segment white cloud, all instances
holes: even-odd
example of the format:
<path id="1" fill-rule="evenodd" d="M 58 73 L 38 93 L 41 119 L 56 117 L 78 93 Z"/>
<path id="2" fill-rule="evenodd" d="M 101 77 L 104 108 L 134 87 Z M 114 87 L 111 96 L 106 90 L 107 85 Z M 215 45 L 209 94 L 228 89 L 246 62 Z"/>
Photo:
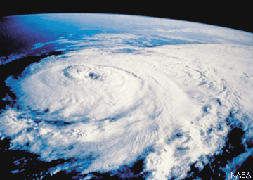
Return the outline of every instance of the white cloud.
<path id="1" fill-rule="evenodd" d="M 1 114 L 1 135 L 13 137 L 13 149 L 22 147 L 34 153 L 40 154 L 42 159 L 49 161 L 60 158 L 68 158 L 73 157 L 80 159 L 75 163 L 58 167 L 63 169 L 78 166 L 83 173 L 98 171 L 102 172 L 117 169 L 120 165 L 129 164 L 135 161 L 138 156 L 142 156 L 145 160 L 145 171 L 152 172 L 148 179 L 165 179 L 176 175 L 180 180 L 187 171 L 190 163 L 197 161 L 199 157 L 215 153 L 224 143 L 224 138 L 227 134 L 228 128 L 225 124 L 225 119 L 231 109 L 237 110 L 251 117 L 253 97 L 250 93 L 252 89 L 252 70 L 251 57 L 252 47 L 237 45 L 174 45 L 153 48 L 151 53 L 147 54 L 150 49 L 134 48 L 143 54 L 114 54 L 115 47 L 102 50 L 96 49 L 89 49 L 73 52 L 61 56 L 45 58 L 39 63 L 33 64 L 27 69 L 28 75 L 22 79 L 16 80 L 9 79 L 7 83 L 16 93 L 19 105 L 24 109 L 29 108 L 40 111 L 49 110 L 41 115 L 34 114 L 27 110 L 16 111 L 12 109 L 7 110 Z M 110 41 L 115 38 L 121 39 L 122 35 L 103 36 Z M 149 146 L 153 148 L 155 152 L 144 153 Z M 241 81 L 241 77 L 245 77 L 246 72 L 249 80 Z M 130 35 L 126 38 L 136 39 L 136 35 Z M 30 147 L 23 146 L 29 141 Z M 67 125 L 61 124 L 64 122 L 72 123 Z M 101 39 L 100 35 L 96 35 L 97 39 Z M 35 119 L 42 121 L 38 124 Z M 244 124 L 250 123 L 245 120 Z M 221 101 L 221 106 L 217 100 Z"/>

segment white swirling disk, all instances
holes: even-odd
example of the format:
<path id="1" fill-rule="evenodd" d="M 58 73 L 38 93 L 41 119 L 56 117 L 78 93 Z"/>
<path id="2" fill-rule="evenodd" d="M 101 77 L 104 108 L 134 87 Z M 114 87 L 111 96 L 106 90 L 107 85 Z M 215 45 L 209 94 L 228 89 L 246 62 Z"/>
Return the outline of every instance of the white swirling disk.
<path id="1" fill-rule="evenodd" d="M 248 91 L 252 84 L 252 78 L 242 82 L 243 73 L 248 72 L 247 76 L 253 77 L 253 73 L 249 70 L 252 65 L 244 62 L 250 63 L 252 47 L 248 46 L 228 45 L 181 45 L 157 47 L 152 49 L 136 48 L 139 54 L 112 53 L 114 49 L 101 50 L 97 49 L 88 49 L 75 52 L 70 52 L 62 56 L 45 58 L 41 62 L 33 64 L 25 70 L 24 77 L 17 80 L 9 78 L 6 82 L 18 96 L 18 104 L 23 110 L 17 111 L 10 109 L 1 115 L 2 134 L 13 135 L 12 148 L 23 148 L 35 153 L 40 154 L 42 159 L 49 161 L 61 158 L 69 158 L 74 157 L 78 159 L 75 163 L 67 163 L 61 166 L 61 169 L 69 170 L 73 168 L 84 173 L 98 171 L 103 172 L 116 169 L 125 164 L 130 164 L 140 157 L 145 158 L 145 171 L 152 172 L 149 179 L 167 179 L 172 172 L 180 178 L 189 170 L 189 164 L 204 156 L 215 153 L 224 143 L 224 138 L 227 134 L 228 130 L 225 119 L 231 109 L 239 110 L 251 117 L 252 97 Z M 31 110 L 37 110 L 44 113 L 35 115 Z M 233 60 L 234 64 L 227 65 L 228 60 Z M 243 122 L 246 126 L 251 127 L 250 122 Z M 24 146 L 29 141 L 30 147 Z M 56 126 L 57 122 L 64 123 Z M 218 104 L 218 98 L 222 105 Z M 35 123 L 39 119 L 40 123 Z"/>

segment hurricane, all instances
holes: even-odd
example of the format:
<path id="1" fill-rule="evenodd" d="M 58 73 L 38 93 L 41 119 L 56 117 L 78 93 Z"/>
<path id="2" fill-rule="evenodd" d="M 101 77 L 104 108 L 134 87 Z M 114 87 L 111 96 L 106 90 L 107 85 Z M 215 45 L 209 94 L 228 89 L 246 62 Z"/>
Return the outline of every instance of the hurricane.
<path id="1" fill-rule="evenodd" d="M 233 42 L 227 39 L 221 42 L 209 42 L 204 38 L 189 43 L 185 41 L 181 44 L 164 44 L 150 47 L 146 46 L 140 46 L 130 42 L 143 36 L 136 34 L 116 34 L 102 33 L 85 39 L 98 39 L 99 41 L 90 41 L 88 47 L 83 48 L 83 42 L 75 42 L 74 46 L 80 48 L 55 56 L 49 56 L 30 64 L 17 76 L 10 75 L 4 80 L 5 84 L 15 96 L 14 103 L 1 111 L 0 118 L 0 134 L 3 139 L 7 137 L 11 138 L 10 150 L 23 150 L 38 155 L 41 161 L 48 162 L 64 159 L 64 163 L 59 163 L 49 168 L 48 173 L 55 174 L 62 171 L 69 173 L 77 172 L 91 178 L 95 178 L 94 171 L 101 174 L 109 172 L 111 177 L 116 176 L 123 166 L 131 167 L 138 161 L 143 161 L 142 170 L 136 173 L 121 173 L 120 178 L 137 177 L 141 176 L 148 180 L 184 179 L 201 177 L 200 173 L 194 177 L 189 173 L 194 166 L 200 172 L 214 162 L 211 157 L 225 161 L 215 173 L 222 173 L 224 179 L 229 179 L 252 154 L 253 126 L 253 98 L 252 94 L 253 80 L 253 61 L 252 46 L 245 41 L 243 34 L 239 37 L 240 33 L 231 30 L 231 33 L 238 33 L 239 40 Z M 234 131 L 238 132 L 232 138 L 239 138 L 239 146 L 244 148 L 237 154 L 229 156 L 234 153 L 233 148 L 228 148 L 228 138 Z M 99 40 L 106 44 L 100 47 Z M 222 31 L 214 28 L 213 33 Z M 192 33 L 188 28 L 186 33 Z M 151 38 L 146 40 L 151 44 Z M 34 49 L 46 45 L 42 44 Z"/>

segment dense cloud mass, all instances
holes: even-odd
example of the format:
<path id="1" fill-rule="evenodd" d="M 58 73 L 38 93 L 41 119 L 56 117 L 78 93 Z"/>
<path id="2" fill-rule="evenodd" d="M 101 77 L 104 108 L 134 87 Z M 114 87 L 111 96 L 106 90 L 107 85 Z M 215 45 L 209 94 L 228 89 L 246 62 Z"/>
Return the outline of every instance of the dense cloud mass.
<path id="1" fill-rule="evenodd" d="M 18 104 L 22 110 L 10 109 L 1 114 L 1 133 L 14 137 L 11 148 L 21 148 L 40 155 L 43 160 L 50 161 L 58 159 L 76 157 L 78 161 L 59 167 L 63 169 L 76 168 L 86 174 L 95 171 L 105 172 L 116 169 L 121 165 L 132 163 L 140 156 L 145 159 L 145 171 L 152 172 L 150 178 L 161 179 L 168 178 L 172 171 L 174 176 L 183 177 L 187 171 L 190 163 L 198 160 L 198 158 L 213 154 L 225 144 L 224 139 L 229 131 L 225 120 L 230 111 L 237 111 L 239 116 L 247 115 L 252 119 L 252 97 L 248 88 L 252 85 L 251 58 L 252 47 L 231 45 L 180 45 L 172 46 L 157 47 L 151 50 L 136 48 L 139 54 L 111 53 L 111 49 L 104 51 L 97 49 L 92 49 L 69 53 L 62 56 L 45 58 L 41 62 L 30 65 L 19 79 L 7 78 L 6 83 L 18 97 Z M 241 120 L 247 129 L 252 130 L 252 122 Z M 31 109 L 37 111 L 32 114 Z M 234 62 L 228 65 L 227 61 Z M 26 143 L 30 144 L 27 148 Z"/>
<path id="2" fill-rule="evenodd" d="M 143 160 L 143 168 L 141 174 L 146 174 L 146 179 L 155 179 L 159 180 L 193 178 L 201 177 L 201 174 L 188 174 L 194 167 L 199 172 L 208 166 L 226 159 L 225 165 L 219 165 L 227 180 L 252 154 L 253 124 L 253 97 L 252 93 L 253 81 L 252 46 L 239 44 L 200 44 L 165 45 L 154 47 L 139 47 L 127 45 L 100 48 L 94 47 L 81 49 L 56 56 L 50 56 L 28 66 L 18 77 L 10 76 L 4 81 L 16 97 L 14 106 L 8 106 L 0 114 L 0 134 L 2 138 L 11 137 L 10 150 L 25 150 L 38 155 L 40 160 L 47 162 L 54 162 L 60 159 L 68 160 L 54 165 L 48 172 L 55 173 L 62 171 L 70 172 L 74 171 L 83 174 L 93 173 L 90 178 L 95 177 L 94 172 L 116 174 L 118 169 L 125 165 L 130 167 L 138 160 Z M 236 140 L 238 134 L 238 142 L 241 146 L 240 153 L 228 156 L 222 155 L 226 151 L 232 153 L 228 140 L 228 136 Z M 110 36 L 104 35 L 105 40 Z M 209 159 L 216 156 L 216 160 Z"/>

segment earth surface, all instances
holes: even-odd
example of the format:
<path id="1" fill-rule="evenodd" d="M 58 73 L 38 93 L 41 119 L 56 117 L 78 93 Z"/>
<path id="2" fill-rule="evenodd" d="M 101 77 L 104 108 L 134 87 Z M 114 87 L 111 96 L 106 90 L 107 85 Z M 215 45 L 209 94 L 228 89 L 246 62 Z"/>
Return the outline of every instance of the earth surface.
<path id="1" fill-rule="evenodd" d="M 217 179 L 252 178 L 253 174 L 250 164 L 252 164 L 253 138 L 253 33 L 191 22 L 140 16 L 101 14 L 36 14 L 34 15 L 7 16 L 0 19 L 0 54 L 1 95 L 0 134 L 0 155 L 2 164 L 1 175 L 10 179 L 145 179 L 149 180 L 186 179 Z"/>

